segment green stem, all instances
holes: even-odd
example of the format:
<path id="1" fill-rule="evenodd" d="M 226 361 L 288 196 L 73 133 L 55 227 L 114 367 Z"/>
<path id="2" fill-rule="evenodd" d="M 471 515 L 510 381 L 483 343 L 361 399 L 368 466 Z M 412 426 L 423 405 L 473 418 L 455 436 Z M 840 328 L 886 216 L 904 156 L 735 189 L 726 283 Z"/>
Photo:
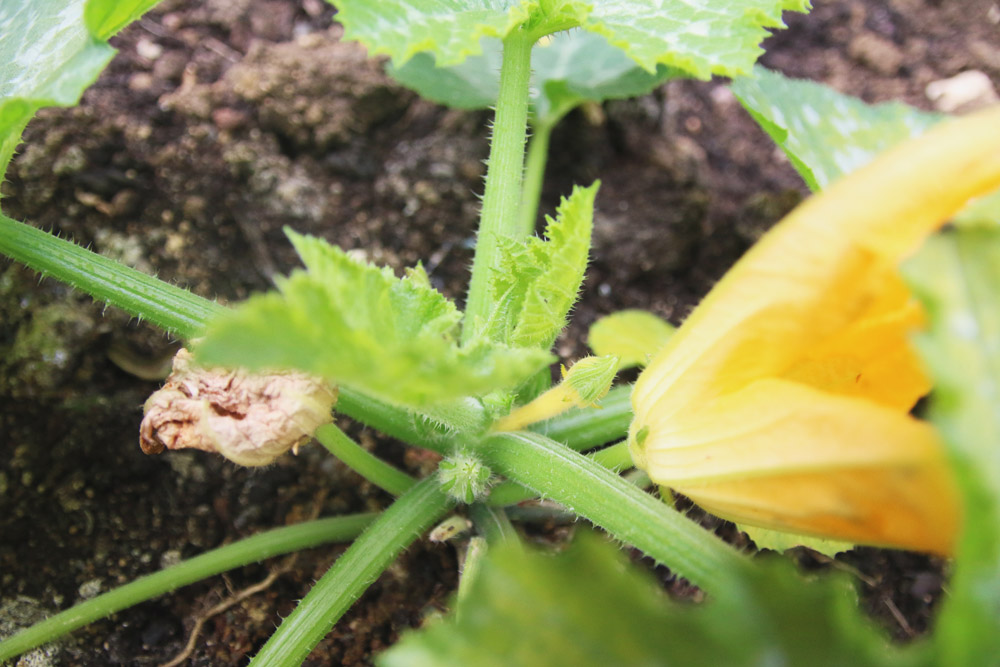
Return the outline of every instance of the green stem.
<path id="1" fill-rule="evenodd" d="M 211 319 L 225 310 L 223 306 L 136 270 L 43 231 L 0 215 L 0 252 L 47 276 L 51 276 L 89 294 L 99 300 L 121 308 L 131 314 L 148 320 L 160 327 L 184 339 L 196 338 Z"/>
<path id="2" fill-rule="evenodd" d="M 608 469 L 616 473 L 620 473 L 624 470 L 634 467 L 634 463 L 629 450 L 627 441 L 623 441 L 591 453 L 588 457 L 603 467 Z"/>
<path id="3" fill-rule="evenodd" d="M 316 439 L 343 463 L 373 484 L 395 496 L 400 496 L 415 484 L 416 480 L 393 466 L 383 461 L 364 449 L 335 425 L 327 424 L 317 429 L 314 435 Z"/>
<path id="4" fill-rule="evenodd" d="M 632 419 L 631 398 L 632 385 L 614 387 L 600 402 L 598 408 L 574 408 L 549 420 L 531 426 L 530 430 L 565 444 L 575 450 L 582 451 L 625 437 Z"/>
<path id="5" fill-rule="evenodd" d="M 140 318 L 148 320 L 182 338 L 188 339 L 199 336 L 211 321 L 226 310 L 222 305 L 130 268 L 87 249 L 25 224 L 0 215 L 0 252 L 47 276 L 52 276 L 100 300 L 119 307 Z M 452 449 L 446 438 L 430 431 L 417 428 L 414 416 L 402 409 L 382 403 L 348 388 L 341 388 L 337 410 L 382 432 L 415 445 L 447 453 Z"/>
<path id="6" fill-rule="evenodd" d="M 537 497 L 538 494 L 516 482 L 508 480 L 497 485 L 492 489 L 486 503 L 492 507 L 505 507 Z M 634 466 L 626 441 L 605 448 L 586 455 L 599 465 L 616 473 Z"/>
<path id="7" fill-rule="evenodd" d="M 479 534 L 486 538 L 489 544 L 494 545 L 507 542 L 518 543 L 519 537 L 505 512 L 502 508 L 481 503 L 476 503 L 470 506 L 469 512 Z"/>
<path id="8" fill-rule="evenodd" d="M 548 123 L 536 123 L 533 127 L 532 135 L 529 142 L 525 167 L 520 211 L 521 231 L 522 235 L 531 235 L 535 231 L 551 135 L 554 124 Z"/>
<path id="9" fill-rule="evenodd" d="M 499 266 L 499 237 L 506 236 L 517 238 L 521 236 L 519 213 L 529 97 L 530 64 L 533 36 L 520 29 L 512 31 L 504 40 L 500 82 L 481 216 L 463 327 L 463 343 L 472 340 L 488 320 L 494 306 L 489 291 L 489 277 Z"/>
<path id="10" fill-rule="evenodd" d="M 459 580 L 454 607 L 456 618 L 460 618 L 464 612 L 464 606 L 472 586 L 478 575 L 482 564 L 489 548 L 487 539 L 480 536 L 473 536 L 469 541 L 465 554 L 465 558 L 459 574 Z"/>
<path id="11" fill-rule="evenodd" d="M 392 504 L 342 555 L 301 601 L 293 612 L 286 618 L 252 661 L 250 665 L 299 665 L 352 604 L 401 552 L 451 508 L 452 502 L 440 487 L 435 475 L 418 483 Z"/>
<path id="12" fill-rule="evenodd" d="M 316 546 L 324 543 L 352 540 L 375 518 L 376 514 L 358 514 L 306 522 L 265 532 L 213 550 L 127 584 L 72 607 L 32 626 L 0 643 L 0 662 L 56 639 L 82 626 L 126 608 L 189 584 L 234 568 L 275 556 Z"/>
<path id="13" fill-rule="evenodd" d="M 540 495 L 558 502 L 604 529 L 615 538 L 638 549 L 713 594 L 720 582 L 728 580 L 732 574 L 752 571 L 749 560 L 713 534 L 593 461 L 559 443 L 536 434 L 522 432 L 497 434 L 485 439 L 475 451 L 493 470 L 533 490 Z"/>

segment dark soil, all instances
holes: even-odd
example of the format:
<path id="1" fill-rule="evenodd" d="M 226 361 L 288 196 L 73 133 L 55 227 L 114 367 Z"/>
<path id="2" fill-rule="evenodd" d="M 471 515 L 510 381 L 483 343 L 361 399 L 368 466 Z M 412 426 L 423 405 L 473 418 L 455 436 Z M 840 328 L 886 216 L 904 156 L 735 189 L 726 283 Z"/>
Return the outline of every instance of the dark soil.
<path id="1" fill-rule="evenodd" d="M 4 185 L 4 211 L 208 296 L 231 302 L 270 285 L 270 277 L 296 265 L 281 226 L 319 235 L 397 270 L 422 259 L 437 287 L 458 300 L 463 296 L 483 174 L 488 114 L 450 111 L 425 102 L 395 85 L 357 45 L 341 43 L 331 8 L 318 0 L 170 0 L 112 41 L 122 51 L 76 109 L 43 111 L 25 133 L 25 144 Z M 164 334 L 0 259 L 0 634 L 174 561 L 265 529 L 305 519 L 385 507 L 389 499 L 314 447 L 263 470 L 244 470 L 202 453 L 141 454 L 137 434 L 142 404 L 158 383 L 145 379 L 174 348 Z M 565 359 L 584 355 L 586 327 L 601 315 L 626 307 L 647 308 L 678 322 L 746 248 L 805 194 L 800 179 L 727 91 L 723 82 L 673 82 L 646 98 L 584 109 L 568 118 L 555 134 L 544 203 L 550 208 L 574 184 L 601 178 L 593 260 L 573 324 L 556 346 Z M 786 15 L 789 29 L 768 40 L 764 64 L 789 74 L 816 79 L 872 102 L 896 99 L 929 109 L 926 84 L 973 68 L 1000 82 L 1000 8 L 988 0 L 951 3 L 932 0 L 817 0 L 812 15 Z M 195 617 L 227 595 L 263 579 L 279 560 L 236 570 L 95 623 L 33 656 L 52 665 L 158 664 L 180 651 Z M 454 548 L 420 541 L 370 589 L 312 655 L 313 664 L 364 663 L 429 613 L 445 606 L 457 580 Z M 906 553 L 861 548 L 830 563 L 807 553 L 799 555 L 807 568 L 845 568 L 857 577 L 864 606 L 900 641 L 927 631 L 945 574 L 939 561 Z M 267 591 L 249 598 L 208 623 L 189 664 L 238 664 L 255 651 L 343 548 L 306 551 Z M 418 472 L 422 458 L 392 441 L 350 427 L 385 457 Z"/>

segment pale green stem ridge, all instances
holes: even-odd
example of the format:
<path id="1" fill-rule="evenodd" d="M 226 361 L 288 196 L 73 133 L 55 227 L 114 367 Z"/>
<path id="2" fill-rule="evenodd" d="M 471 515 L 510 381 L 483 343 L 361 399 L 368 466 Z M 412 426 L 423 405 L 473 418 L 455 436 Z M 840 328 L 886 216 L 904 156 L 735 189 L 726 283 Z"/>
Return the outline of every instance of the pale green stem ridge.
<path id="1" fill-rule="evenodd" d="M 373 484 L 395 496 L 400 496 L 417 483 L 415 479 L 391 465 L 383 461 L 364 449 L 334 424 L 326 424 L 317 429 L 314 436 L 332 454 L 351 469 Z"/>
<path id="2" fill-rule="evenodd" d="M 549 499 L 556 501 L 605 530 L 616 539 L 633 546 L 710 593 L 715 593 L 718 586 L 740 572 L 751 573 L 750 561 L 715 535 L 585 456 L 559 443 L 534 433 L 519 432 L 493 435 L 482 442 L 476 451 L 493 470 Z"/>
<path id="3" fill-rule="evenodd" d="M 223 306 L 131 268 L 46 232 L 0 215 L 0 252 L 47 276 L 53 277 L 87 293 L 96 299 L 118 307 L 133 315 L 146 319 L 158 326 L 184 339 L 198 336 L 210 320 L 225 310 Z"/>
<path id="4" fill-rule="evenodd" d="M 499 92 L 497 100 L 479 231 L 477 239 L 462 335 L 463 343 L 474 339 L 489 318 L 494 306 L 489 289 L 490 274 L 499 266 L 499 237 L 506 236 L 517 238 L 522 236 L 519 213 L 528 115 L 531 53 L 534 40 L 531 35 L 520 29 L 511 32 L 504 40 Z"/>
<path id="5" fill-rule="evenodd" d="M 631 397 L 632 385 L 624 385 L 612 388 L 606 396 L 600 400 L 598 408 L 573 408 L 562 414 L 528 428 L 533 431 L 565 444 L 575 450 L 582 451 L 625 437 L 632 419 Z"/>
<path id="6" fill-rule="evenodd" d="M 486 503 L 492 507 L 507 507 L 537 497 L 537 493 L 513 481 L 507 480 L 495 486 L 491 491 Z M 626 440 L 616 444 L 590 453 L 585 455 L 601 466 L 607 468 L 613 472 L 617 473 L 634 466 Z"/>
<path id="7" fill-rule="evenodd" d="M 441 489 L 435 475 L 417 484 L 399 498 L 347 549 L 301 601 L 296 608 L 281 624 L 250 664 L 260 667 L 266 665 L 299 665 L 353 603 L 399 554 L 424 532 L 449 511 L 453 503 Z"/>
<path id="8" fill-rule="evenodd" d="M 520 212 L 521 228 L 521 234 L 527 236 L 533 234 L 535 230 L 544 177 L 551 134 L 554 124 L 548 123 L 536 123 L 532 128 L 532 135 L 529 142 L 525 165 Z"/>
<path id="9" fill-rule="evenodd" d="M 476 503 L 470 506 L 469 513 L 478 532 L 492 545 L 507 542 L 519 542 L 519 537 L 508 517 L 502 508 L 481 503 Z"/>
<path id="10" fill-rule="evenodd" d="M 323 519 L 271 530 L 213 550 L 136 580 L 72 607 L 32 626 L 0 643 L 0 662 L 56 639 L 82 626 L 121 610 L 184 586 L 234 568 L 275 556 L 300 550 L 331 542 L 352 540 L 378 515 L 370 513 Z"/>
<path id="11" fill-rule="evenodd" d="M 603 467 L 617 473 L 635 466 L 629 450 L 627 441 L 623 441 L 591 453 L 587 456 Z"/>

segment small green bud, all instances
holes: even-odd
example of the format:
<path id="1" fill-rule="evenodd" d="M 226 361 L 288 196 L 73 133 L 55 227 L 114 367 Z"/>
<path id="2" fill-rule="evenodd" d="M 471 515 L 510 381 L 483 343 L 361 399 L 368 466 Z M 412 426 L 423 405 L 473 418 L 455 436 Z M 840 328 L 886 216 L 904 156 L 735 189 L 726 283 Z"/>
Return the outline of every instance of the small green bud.
<path id="1" fill-rule="evenodd" d="M 593 406 L 608 393 L 619 367 L 619 358 L 615 355 L 596 357 L 592 356 L 578 360 L 569 370 L 563 370 L 563 382 L 570 389 L 575 403 L 581 407 Z"/>
<path id="2" fill-rule="evenodd" d="M 491 470 L 479 461 L 474 455 L 463 452 L 450 457 L 441 462 L 439 466 L 438 475 L 442 489 L 455 499 L 466 504 L 470 504 L 484 497 L 490 485 Z"/>

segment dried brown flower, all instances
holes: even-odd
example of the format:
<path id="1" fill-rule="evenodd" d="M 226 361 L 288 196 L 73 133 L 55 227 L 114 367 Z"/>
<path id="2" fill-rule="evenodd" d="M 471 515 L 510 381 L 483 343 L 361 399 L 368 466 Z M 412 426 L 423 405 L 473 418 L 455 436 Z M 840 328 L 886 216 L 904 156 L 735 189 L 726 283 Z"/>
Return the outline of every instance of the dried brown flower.
<path id="1" fill-rule="evenodd" d="M 187 349 L 180 349 L 174 359 L 172 372 L 162 388 L 150 396 L 144 407 L 145 415 L 140 428 L 140 446 L 146 454 L 155 454 L 167 449 L 191 448 L 218 453 L 240 465 L 260 466 L 269 464 L 282 454 L 308 440 L 318 426 L 332 421 L 331 410 L 336 401 L 337 391 L 322 380 L 299 372 L 283 372 L 260 374 L 220 369 L 206 369 L 195 366 Z"/>

